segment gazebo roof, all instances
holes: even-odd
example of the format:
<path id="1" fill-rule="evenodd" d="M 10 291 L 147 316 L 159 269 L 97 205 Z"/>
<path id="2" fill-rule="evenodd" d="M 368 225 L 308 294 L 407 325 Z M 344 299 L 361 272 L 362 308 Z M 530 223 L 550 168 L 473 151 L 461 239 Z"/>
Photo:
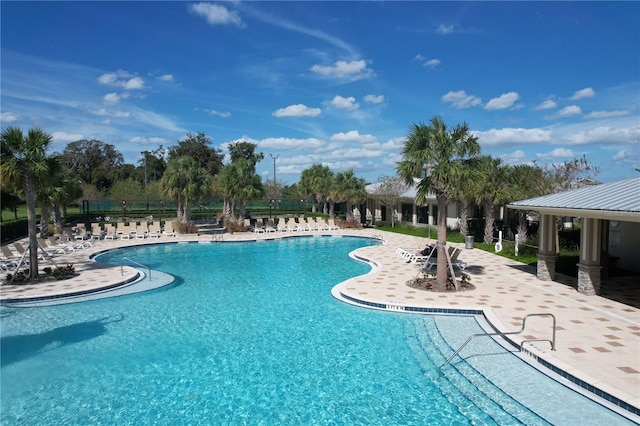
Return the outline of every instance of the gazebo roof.
<path id="1" fill-rule="evenodd" d="M 509 204 L 508 208 L 523 210 L 534 210 L 546 214 L 551 214 L 565 216 L 575 216 L 627 221 L 640 222 L 640 177 L 615 182 L 596 185 L 591 185 L 580 188 L 515 202 Z"/>

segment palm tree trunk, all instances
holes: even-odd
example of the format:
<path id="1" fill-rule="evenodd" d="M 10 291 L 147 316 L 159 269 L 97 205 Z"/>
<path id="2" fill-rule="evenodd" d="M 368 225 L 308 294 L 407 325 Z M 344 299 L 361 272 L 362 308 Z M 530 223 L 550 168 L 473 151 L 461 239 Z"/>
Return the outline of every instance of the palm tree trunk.
<path id="1" fill-rule="evenodd" d="M 489 201 L 485 201 L 483 204 L 484 216 L 485 220 L 484 235 L 484 243 L 488 244 L 492 244 L 493 240 L 494 229 L 495 217 L 495 208 L 493 203 Z"/>
<path id="2" fill-rule="evenodd" d="M 518 211 L 518 221 L 517 230 L 518 238 L 520 243 L 525 243 L 528 238 L 528 231 L 526 218 L 528 213 L 525 211 Z"/>
<path id="3" fill-rule="evenodd" d="M 48 203 L 43 203 L 41 206 L 40 229 L 40 236 L 44 237 L 48 236 L 49 232 L 49 221 L 51 214 Z"/>
<path id="4" fill-rule="evenodd" d="M 36 216 L 36 193 L 34 185 L 31 179 L 28 176 L 25 180 L 25 195 L 27 207 L 28 229 L 29 251 L 29 271 L 31 279 L 37 279 L 39 270 L 38 259 L 37 227 Z"/>
<path id="5" fill-rule="evenodd" d="M 332 199 L 329 203 L 329 216 L 332 218 L 336 217 L 335 216 L 335 203 Z"/>
<path id="6" fill-rule="evenodd" d="M 460 218 L 459 225 L 459 230 L 461 235 L 466 236 L 469 234 L 468 220 L 470 208 L 469 201 L 463 200 L 461 204 Z"/>
<path id="7" fill-rule="evenodd" d="M 447 268 L 446 245 L 446 223 L 448 198 L 445 194 L 439 193 L 436 195 L 438 207 L 438 215 L 437 220 L 438 224 L 437 233 L 437 242 L 436 246 L 437 250 L 436 289 L 441 291 L 446 289 L 447 279 Z"/>
<path id="8" fill-rule="evenodd" d="M 352 210 L 351 208 L 351 204 L 348 200 L 346 203 L 346 220 L 348 221 L 352 220 L 353 216 Z"/>

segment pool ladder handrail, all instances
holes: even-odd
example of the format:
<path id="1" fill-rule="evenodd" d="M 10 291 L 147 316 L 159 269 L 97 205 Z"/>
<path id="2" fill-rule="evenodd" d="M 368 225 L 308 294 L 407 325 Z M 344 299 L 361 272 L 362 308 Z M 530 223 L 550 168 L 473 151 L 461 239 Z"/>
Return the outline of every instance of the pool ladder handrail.
<path id="1" fill-rule="evenodd" d="M 521 334 L 525 329 L 527 318 L 534 316 L 548 316 L 552 317 L 553 323 L 553 328 L 552 339 L 533 339 L 523 340 L 520 345 L 520 351 L 522 351 L 524 343 L 534 341 L 548 341 L 551 345 L 551 350 L 555 351 L 556 333 L 556 316 L 550 313 L 534 313 L 525 315 L 522 320 L 522 325 L 521 329 L 517 331 L 508 332 L 480 333 L 471 335 L 445 362 L 441 367 L 441 368 L 449 364 L 473 338 L 484 336 L 501 336 Z"/>
<path id="2" fill-rule="evenodd" d="M 148 272 L 147 275 L 148 275 L 148 279 L 151 280 L 151 271 L 150 267 L 149 267 L 131 259 L 127 257 L 123 257 L 121 260 L 120 264 L 121 270 L 121 275 L 124 275 L 124 269 L 123 271 L 124 261 L 126 260 L 139 266 L 143 268 L 146 268 Z"/>

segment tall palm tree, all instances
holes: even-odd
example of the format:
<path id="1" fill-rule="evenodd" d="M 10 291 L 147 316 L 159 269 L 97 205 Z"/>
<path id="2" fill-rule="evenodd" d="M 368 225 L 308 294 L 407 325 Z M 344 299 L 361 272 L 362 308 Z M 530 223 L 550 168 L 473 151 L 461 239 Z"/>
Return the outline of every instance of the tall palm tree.
<path id="1" fill-rule="evenodd" d="M 509 168 L 503 164 L 499 158 L 493 158 L 490 156 L 484 156 L 479 159 L 478 166 L 482 173 L 482 178 L 478 181 L 479 183 L 477 195 L 479 203 L 482 205 L 485 225 L 484 228 L 484 243 L 492 245 L 495 228 L 495 208 L 500 205 L 512 199 L 512 192 L 509 177 Z"/>
<path id="2" fill-rule="evenodd" d="M 191 156 L 184 156 L 169 161 L 167 168 L 161 180 L 161 190 L 163 194 L 176 200 L 177 204 L 177 216 L 179 221 L 183 223 L 188 223 L 190 219 L 191 205 L 196 202 L 203 199 L 209 193 L 211 176 L 205 167 L 201 167 Z"/>
<path id="3" fill-rule="evenodd" d="M 27 207 L 29 252 L 29 271 L 31 279 L 36 279 L 38 275 L 38 253 L 36 213 L 36 201 L 38 182 L 49 173 L 49 164 L 47 160 L 47 153 L 53 137 L 38 127 L 30 129 L 25 136 L 20 128 L 14 127 L 8 127 L 0 134 L 0 153 L 2 160 L 0 167 L 0 177 L 3 182 L 11 181 L 20 182 L 24 193 Z"/>
<path id="4" fill-rule="evenodd" d="M 364 179 L 356 177 L 352 169 L 350 169 L 344 172 L 337 173 L 335 177 L 332 189 L 333 194 L 332 198 L 339 202 L 346 202 L 346 221 L 353 220 L 352 207 L 354 204 L 358 204 L 366 199 L 367 193 L 365 188 L 366 184 Z"/>
<path id="5" fill-rule="evenodd" d="M 323 204 L 323 213 L 328 213 L 328 199 L 333 181 L 334 175 L 328 166 L 323 166 L 319 164 L 315 164 L 308 169 L 303 170 L 300 182 L 303 187 L 311 194 L 315 197 L 315 201 L 319 204 Z M 316 203 L 314 203 L 312 209 L 314 213 L 316 210 Z"/>
<path id="6" fill-rule="evenodd" d="M 453 190 L 468 174 L 469 169 L 465 161 L 479 155 L 480 147 L 475 136 L 471 135 L 467 123 L 460 124 L 451 129 L 447 127 L 441 117 L 435 116 L 430 121 L 430 126 L 422 123 L 412 125 L 402 151 L 402 161 L 398 163 L 397 168 L 398 174 L 410 185 L 415 183 L 414 179 L 418 178 L 416 201 L 424 203 L 429 193 L 435 193 L 438 207 L 437 228 L 437 251 L 438 259 L 435 288 L 444 289 L 447 283 L 446 244 L 446 209 Z"/>

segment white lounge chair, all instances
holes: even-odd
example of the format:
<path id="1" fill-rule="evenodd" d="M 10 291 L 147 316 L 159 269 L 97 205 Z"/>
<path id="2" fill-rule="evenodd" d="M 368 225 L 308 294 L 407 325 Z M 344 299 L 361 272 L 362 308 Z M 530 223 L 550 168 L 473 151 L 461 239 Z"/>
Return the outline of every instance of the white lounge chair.
<path id="1" fill-rule="evenodd" d="M 162 235 L 175 237 L 176 233 L 173 226 L 173 222 L 171 221 L 166 221 L 163 228 Z"/>
<path id="2" fill-rule="evenodd" d="M 288 230 L 289 230 L 287 226 L 284 218 L 280 218 L 279 220 L 278 218 L 277 226 L 276 228 L 278 232 L 288 232 Z"/>
<path id="3" fill-rule="evenodd" d="M 264 233 L 266 232 L 264 228 L 263 220 L 261 219 L 257 219 L 252 229 L 254 233 Z"/>
<path id="4" fill-rule="evenodd" d="M 327 223 L 330 228 L 330 230 L 340 230 L 340 227 L 335 224 L 335 222 L 334 218 L 329 218 L 327 221 Z"/>
<path id="5" fill-rule="evenodd" d="M 288 231 L 293 232 L 299 231 L 302 229 L 300 225 L 300 224 L 297 223 L 295 218 L 291 217 L 293 218 L 288 218 L 286 225 L 288 230 Z"/>

